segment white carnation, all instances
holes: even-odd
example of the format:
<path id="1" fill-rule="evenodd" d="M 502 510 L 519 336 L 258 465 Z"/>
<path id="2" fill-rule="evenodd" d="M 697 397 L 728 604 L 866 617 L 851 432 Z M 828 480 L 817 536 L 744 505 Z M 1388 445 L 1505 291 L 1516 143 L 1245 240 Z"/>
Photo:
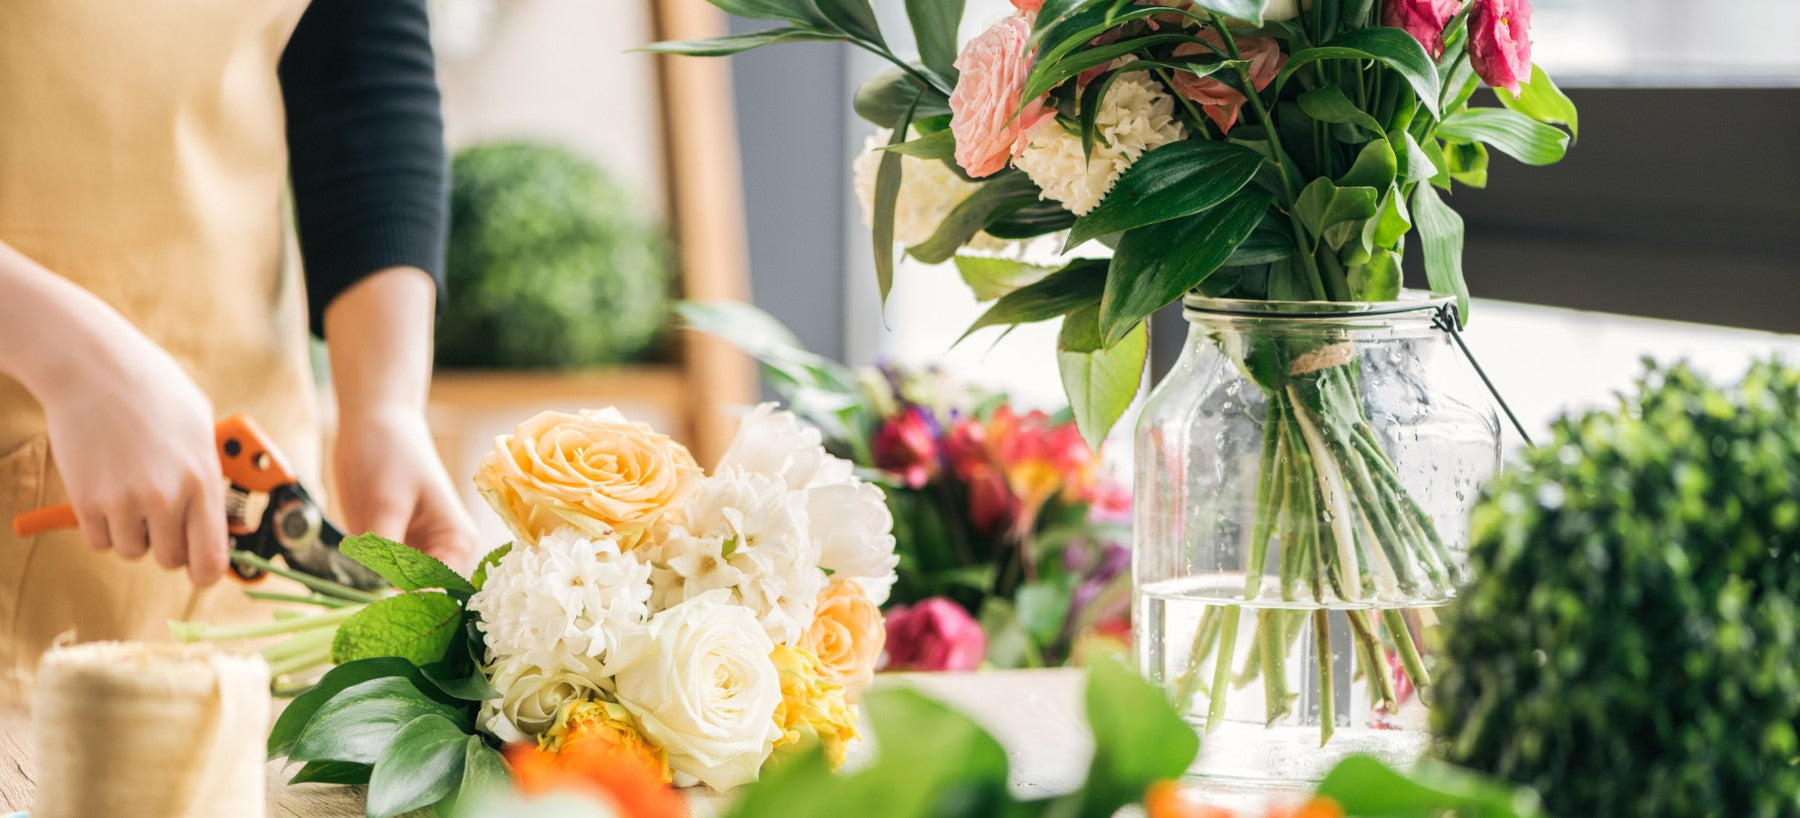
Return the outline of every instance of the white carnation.
<path id="1" fill-rule="evenodd" d="M 815 485 L 844 482 L 852 480 L 853 464 L 825 452 L 819 430 L 800 422 L 792 412 L 775 410 L 775 403 L 762 403 L 744 418 L 734 439 L 719 463 L 719 470 L 734 467 L 776 479 L 792 489 L 802 489 Z"/>
<path id="2" fill-rule="evenodd" d="M 902 183 L 896 200 L 894 233 L 896 242 L 906 246 L 918 244 L 931 237 L 953 209 L 980 187 L 980 183 L 965 180 L 942 161 L 901 155 Z M 872 226 L 876 177 L 883 151 L 891 136 L 891 129 L 881 129 L 867 138 L 864 149 L 853 162 L 853 179 L 865 226 Z M 979 250 L 999 250 L 1009 243 L 981 231 L 967 245 Z"/>
<path id="3" fill-rule="evenodd" d="M 481 616 L 479 624 L 491 661 L 520 659 L 537 668 L 595 669 L 596 678 L 607 676 L 632 658 L 649 616 L 651 567 L 630 555 L 622 554 L 615 540 L 589 537 L 572 529 L 562 529 L 541 538 L 535 546 L 516 545 L 490 569 L 484 587 L 470 598 L 468 605 Z"/>
<path id="4" fill-rule="evenodd" d="M 1041 188 L 1043 198 L 1059 202 L 1075 215 L 1086 215 L 1108 194 L 1119 177 L 1146 152 L 1187 137 L 1185 128 L 1175 114 L 1173 97 L 1144 71 L 1120 75 L 1110 86 L 1096 116 L 1096 139 L 1091 158 L 1084 156 L 1081 137 L 1065 129 L 1054 117 L 1044 117 L 1027 134 L 1027 146 L 1014 163 Z"/>
<path id="5" fill-rule="evenodd" d="M 854 579 L 863 586 L 875 604 L 884 604 L 897 577 L 896 540 L 892 533 L 893 519 L 882 491 L 876 486 L 859 481 L 814 487 L 807 492 L 807 509 L 811 534 L 819 547 L 820 565 L 837 576 Z"/>
<path id="6" fill-rule="evenodd" d="M 729 589 L 735 600 L 752 611 L 772 639 L 783 644 L 795 644 L 812 623 L 814 605 L 826 579 L 819 567 L 819 545 L 810 534 L 806 493 L 790 489 L 781 479 L 733 465 L 721 467 L 715 475 L 702 479 L 684 511 L 684 524 L 674 527 L 655 555 L 654 602 L 659 611 L 714 590 Z"/>
<path id="7" fill-rule="evenodd" d="M 548 668 L 535 664 L 521 654 L 488 664 L 484 669 L 501 698 L 483 702 L 477 717 L 478 726 L 505 742 L 533 741 L 552 726 L 561 707 L 581 700 L 597 698 L 601 691 L 599 662 L 577 658 L 563 666 Z"/>
<path id="8" fill-rule="evenodd" d="M 749 609 L 733 603 L 728 591 L 718 590 L 694 598 L 655 615 L 649 625 L 649 651 L 617 676 L 618 700 L 638 722 L 645 737 L 666 752 L 678 786 L 699 782 L 720 790 L 753 782 L 782 730 L 772 718 L 782 699 L 779 673 L 769 656 L 775 647 Z"/>

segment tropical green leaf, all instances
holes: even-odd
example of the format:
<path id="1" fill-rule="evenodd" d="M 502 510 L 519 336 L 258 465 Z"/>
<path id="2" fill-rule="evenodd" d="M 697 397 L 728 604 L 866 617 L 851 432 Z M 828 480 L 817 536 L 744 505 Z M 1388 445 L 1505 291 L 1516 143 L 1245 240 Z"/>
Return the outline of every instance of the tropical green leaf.
<path id="1" fill-rule="evenodd" d="M 1547 165 L 1560 161 L 1565 154 L 1569 141 L 1569 134 L 1558 128 L 1537 121 L 1516 111 L 1492 108 L 1476 108 L 1457 112 L 1446 117 L 1437 127 L 1436 134 L 1445 140 L 1467 142 L 1483 142 L 1528 165 Z"/>
<path id="2" fill-rule="evenodd" d="M 1486 186 L 1488 177 L 1489 155 L 1485 146 L 1478 142 L 1445 142 L 1445 153 L 1449 174 L 1453 180 L 1471 187 L 1482 188 Z"/>
<path id="3" fill-rule="evenodd" d="M 1104 658 L 1091 666 L 1085 696 L 1087 720 L 1096 740 L 1080 814 L 1090 816 L 1110 816 L 1125 805 L 1138 802 L 1154 781 L 1180 778 L 1198 752 L 1199 738 L 1193 728 L 1187 724 L 1162 692 L 1117 660 Z"/>
<path id="4" fill-rule="evenodd" d="M 1406 205 L 1405 199 L 1398 187 L 1392 187 L 1383 197 L 1376 216 L 1366 224 L 1365 229 L 1368 233 L 1368 242 L 1372 247 L 1393 248 L 1412 227 L 1411 217 Z"/>
<path id="5" fill-rule="evenodd" d="M 477 804 L 488 798 L 511 791 L 513 783 L 505 761 L 499 752 L 486 744 L 479 735 L 470 735 L 465 739 L 463 773 L 452 799 L 456 805 Z M 459 815 L 463 813 L 447 809 L 448 814 Z"/>
<path id="6" fill-rule="evenodd" d="M 288 781 L 290 785 L 310 783 L 345 785 L 364 785 L 368 783 L 372 765 L 332 761 L 312 761 L 304 764 Z"/>
<path id="7" fill-rule="evenodd" d="M 347 537 L 339 546 L 342 553 L 373 571 L 400 590 L 409 591 L 428 589 L 442 589 L 459 598 L 465 598 L 476 591 L 469 581 L 439 560 L 416 549 L 372 533 Z"/>
<path id="8" fill-rule="evenodd" d="M 444 593 L 433 591 L 417 591 L 381 599 L 370 604 L 340 626 L 332 644 L 332 662 L 341 664 L 362 659 L 389 656 L 398 657 L 418 666 L 442 660 L 458 634 L 464 607 L 456 599 Z"/>
<path id="9" fill-rule="evenodd" d="M 964 12 L 965 0 L 906 0 L 906 8 L 920 53 L 921 62 L 928 68 L 951 80 L 955 80 L 956 72 L 953 63 L 958 54 L 958 28 Z"/>
<path id="10" fill-rule="evenodd" d="M 884 307 L 892 288 L 895 262 L 895 214 L 902 178 L 902 155 L 890 150 L 881 154 L 878 163 L 873 195 L 873 211 L 871 224 L 874 265 L 881 303 Z M 905 143 L 918 98 L 915 94 L 914 103 L 898 121 L 890 136 L 888 147 L 892 147 Z"/>
<path id="11" fill-rule="evenodd" d="M 334 761 L 374 765 L 403 726 L 423 715 L 434 714 L 444 717 L 466 733 L 470 723 L 466 712 L 435 700 L 405 678 L 387 676 L 368 680 L 341 690 L 318 709 L 285 756 L 296 761 Z"/>
<path id="12" fill-rule="evenodd" d="M 1117 344 L 1145 318 L 1194 287 L 1225 262 L 1262 221 L 1271 199 L 1260 191 L 1242 190 L 1224 203 L 1201 213 L 1128 231 L 1119 244 L 1108 273 L 1100 313 L 1100 330 L 1107 344 Z"/>
<path id="13" fill-rule="evenodd" d="M 1411 775 L 1402 774 L 1370 756 L 1350 756 L 1336 765 L 1319 785 L 1315 794 L 1335 800 L 1346 814 L 1358 816 L 1437 816 L 1448 812 L 1473 818 L 1534 818 L 1542 814 L 1539 797 L 1529 790 L 1517 789 L 1428 759 L 1419 763 Z"/>
<path id="14" fill-rule="evenodd" d="M 1165 33 L 1148 35 L 1106 44 L 1067 54 L 1058 59 L 1041 61 L 1032 70 L 1021 98 L 1025 100 L 1036 99 L 1067 80 L 1089 69 L 1105 65 L 1121 57 L 1154 47 L 1179 43 L 1199 42 L 1193 35 L 1182 33 Z M 1120 17 L 1144 17 L 1149 15 L 1137 11 Z M 1168 11 L 1161 7 L 1146 7 L 1142 11 Z"/>
<path id="15" fill-rule="evenodd" d="M 827 21 L 831 26 L 857 40 L 883 48 L 887 47 L 869 0 L 810 0 L 820 17 Z"/>
<path id="16" fill-rule="evenodd" d="M 1416 187 L 1413 194 L 1412 213 L 1421 238 L 1428 282 L 1432 291 L 1441 295 L 1454 295 L 1459 313 L 1466 318 L 1469 314 L 1469 295 L 1463 273 L 1462 260 L 1464 240 L 1464 223 L 1460 216 L 1440 199 L 1432 185 L 1421 184 Z"/>
<path id="17" fill-rule="evenodd" d="M 1072 247 L 1097 237 L 1196 214 L 1220 204 L 1241 190 L 1254 176 L 1265 158 L 1252 149 L 1228 143 L 1193 140 L 1176 142 L 1148 152 L 1122 174 L 1111 191 L 1091 213 L 1077 219 L 1065 247 Z"/>
<path id="18" fill-rule="evenodd" d="M 892 143 L 880 149 L 922 159 L 944 161 L 954 161 L 956 144 L 953 132 L 945 129 L 925 136 L 896 144 Z"/>
<path id="19" fill-rule="evenodd" d="M 1130 331 L 1121 341 L 1109 347 L 1103 344 L 1099 329 L 1099 310 L 1096 304 L 1065 316 L 1059 339 L 1057 356 L 1062 382 L 1080 432 L 1091 448 L 1098 450 L 1109 432 L 1130 405 L 1139 389 L 1147 356 L 1147 331 L 1142 323 Z M 1040 644 L 1049 644 L 1055 635 L 1046 636 L 1040 632 L 1041 618 L 1033 615 L 1041 609 L 1028 606 L 1025 593 L 1022 589 L 1017 596 L 1020 615 Z M 1068 602 L 1064 594 L 1061 617 L 1055 621 L 1059 629 L 1066 618 Z"/>
<path id="20" fill-rule="evenodd" d="M 1314 62 L 1331 59 L 1375 60 L 1393 69 L 1406 80 L 1435 119 L 1439 114 L 1441 84 L 1435 64 L 1419 43 L 1402 29 L 1385 27 L 1348 30 L 1326 44 L 1301 51 L 1293 55 L 1278 75 L 1277 86 L 1282 85 L 1303 67 Z"/>
<path id="21" fill-rule="evenodd" d="M 1417 182 L 1430 180 L 1439 175 L 1443 170 L 1433 163 L 1432 158 L 1411 134 L 1403 131 L 1397 131 L 1389 135 L 1390 144 L 1395 143 L 1395 135 L 1399 136 L 1405 147 L 1404 152 L 1396 151 L 1402 176 L 1406 182 Z"/>
<path id="22" fill-rule="evenodd" d="M 1336 85 L 1326 85 L 1299 95 L 1298 102 L 1301 111 L 1314 120 L 1322 122 L 1351 124 L 1358 127 L 1370 136 L 1381 137 L 1385 131 L 1373 116 L 1354 105 Z"/>
<path id="23" fill-rule="evenodd" d="M 854 109 L 859 116 L 880 127 L 893 129 L 911 109 L 914 121 L 950 115 L 947 96 L 936 89 L 922 83 L 916 76 L 899 68 L 893 68 L 870 78 L 859 86 L 854 97 Z"/>
<path id="24" fill-rule="evenodd" d="M 401 813 L 435 804 L 455 791 L 462 778 L 469 735 L 462 727 L 437 714 L 424 714 L 402 726 L 377 760 L 370 775 L 366 806 L 368 818 L 390 818 Z"/>
<path id="25" fill-rule="evenodd" d="M 1541 68 L 1534 64 L 1530 81 L 1521 86 L 1520 93 L 1516 96 L 1503 87 L 1494 89 L 1498 98 L 1506 107 L 1543 123 L 1555 125 L 1567 125 L 1574 137 L 1578 139 L 1579 126 L 1578 111 L 1572 100 L 1562 92 Z"/>
<path id="26" fill-rule="evenodd" d="M 1006 211 L 989 221 L 983 231 L 994 237 L 1004 239 L 1026 239 L 1070 229 L 1077 218 L 1058 202 L 1046 200 L 1035 200 L 1015 210 Z"/>
<path id="27" fill-rule="evenodd" d="M 1094 259 L 1076 259 L 1064 267 L 1031 284 L 1013 291 L 999 298 L 964 334 L 964 338 L 976 331 L 989 326 L 1031 323 L 1059 317 L 1085 306 L 1099 302 L 1107 282 L 1107 261 Z"/>
<path id="28" fill-rule="evenodd" d="M 472 573 L 470 581 L 471 586 L 478 591 L 484 586 L 490 569 L 497 565 L 513 548 L 513 543 L 509 542 L 491 550 L 483 556 Z M 686 313 L 684 309 L 691 308 L 697 311 L 705 311 L 709 305 L 692 302 L 680 302 L 675 309 L 688 320 L 690 325 L 695 325 L 695 319 Z M 787 329 L 777 324 L 783 332 Z"/>
<path id="29" fill-rule="evenodd" d="M 709 39 L 658 42 L 641 47 L 639 51 L 704 57 L 732 55 L 763 46 L 788 42 L 820 42 L 843 41 L 844 37 L 837 34 L 794 27 L 781 27 L 768 30 L 723 36 Z"/>
<path id="30" fill-rule="evenodd" d="M 1401 290 L 1402 271 L 1399 257 L 1385 249 L 1376 248 L 1365 263 L 1353 265 L 1348 272 L 1347 281 L 1353 299 L 1361 301 L 1388 301 L 1398 299 Z"/>
<path id="31" fill-rule="evenodd" d="M 1291 230 L 1285 217 L 1272 213 L 1267 215 L 1222 266 L 1227 267 L 1242 267 L 1266 264 L 1292 257 L 1296 250 Z"/>
<path id="32" fill-rule="evenodd" d="M 1351 168 L 1336 181 L 1340 188 L 1366 187 L 1378 190 L 1386 189 L 1395 182 L 1398 172 L 1398 162 L 1396 154 L 1391 145 L 1386 139 L 1378 138 L 1367 143 L 1359 153 Z"/>
<path id="33" fill-rule="evenodd" d="M 774 20 L 784 20 L 816 29 L 822 27 L 825 22 L 809 0 L 708 0 L 714 5 L 731 14 L 751 19 Z"/>
<path id="34" fill-rule="evenodd" d="M 447 663 L 437 662 L 420 666 L 420 671 L 424 678 L 448 696 L 465 701 L 478 702 L 501 698 L 501 693 L 494 688 L 485 675 L 477 669 L 470 668 L 460 672 L 453 672 Z"/>
<path id="35" fill-rule="evenodd" d="M 381 657 L 340 664 L 328 671 L 310 688 L 292 700 L 281 712 L 270 730 L 267 742 L 269 758 L 285 755 L 319 709 L 325 704 L 347 688 L 375 679 L 392 677 L 407 680 L 417 677 L 419 671 L 415 665 L 395 657 Z"/>
<path id="36" fill-rule="evenodd" d="M 1294 206 L 1294 214 L 1313 236 L 1323 236 L 1327 229 L 1342 223 L 1363 221 L 1376 215 L 1379 194 L 1375 188 L 1366 186 L 1340 187 L 1328 179 L 1318 178 L 1303 189 Z"/>
<path id="37" fill-rule="evenodd" d="M 1081 128 L 1082 147 L 1084 159 L 1091 161 L 1094 149 L 1099 141 L 1098 136 L 1099 120 L 1098 113 L 1106 95 L 1115 81 L 1126 72 L 1115 70 L 1111 70 L 1091 80 L 1082 91 L 1079 103 L 1079 120 Z"/>
<path id="38" fill-rule="evenodd" d="M 957 255 L 955 263 L 964 281 L 979 301 L 994 300 L 1020 288 L 1036 282 L 1053 272 L 1056 268 L 1030 264 L 1014 259 L 967 255 Z"/>
<path id="39" fill-rule="evenodd" d="M 957 205 L 928 239 L 908 248 L 908 254 L 926 264 L 938 264 L 948 261 L 991 221 L 1010 211 L 1038 201 L 1039 189 L 1024 173 L 1010 172 L 991 178 Z"/>

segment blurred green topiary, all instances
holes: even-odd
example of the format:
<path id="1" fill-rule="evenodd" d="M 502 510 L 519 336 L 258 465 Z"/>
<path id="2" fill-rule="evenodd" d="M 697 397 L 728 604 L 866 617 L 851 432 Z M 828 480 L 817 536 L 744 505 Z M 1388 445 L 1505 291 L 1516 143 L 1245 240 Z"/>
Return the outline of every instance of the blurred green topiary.
<path id="1" fill-rule="evenodd" d="M 640 200 L 587 159 L 558 146 L 510 141 L 461 150 L 452 163 L 451 232 L 447 264 L 447 303 L 438 332 L 437 362 L 444 367 L 566 368 L 625 362 L 639 358 L 656 342 L 670 315 L 671 271 L 665 237 Z"/>
<path id="2" fill-rule="evenodd" d="M 1471 558 L 1475 581 L 1445 615 L 1443 660 L 1432 721 L 1447 760 L 1539 789 L 1549 813 L 1564 818 L 1800 816 L 1800 471 L 1800 369 L 1759 362 L 1737 386 L 1716 388 L 1683 366 L 1649 372 L 1623 410 L 1560 420 L 1553 443 L 1526 452 L 1523 464 L 1496 479 L 1475 512 Z"/>

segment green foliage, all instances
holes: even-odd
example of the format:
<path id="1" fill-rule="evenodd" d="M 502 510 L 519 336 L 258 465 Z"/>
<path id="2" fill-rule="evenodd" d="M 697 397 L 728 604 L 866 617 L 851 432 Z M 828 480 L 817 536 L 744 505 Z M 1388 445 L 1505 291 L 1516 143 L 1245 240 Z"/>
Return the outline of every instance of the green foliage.
<path id="1" fill-rule="evenodd" d="M 447 263 L 447 298 L 438 335 L 438 364 L 450 367 L 581 367 L 636 360 L 652 348 L 667 322 L 671 272 L 668 245 L 660 227 L 645 218 L 642 201 L 590 161 L 562 148 L 514 141 L 475 147 L 459 152 L 452 165 L 451 234 Z"/>
<path id="2" fill-rule="evenodd" d="M 1446 613 L 1434 725 L 1447 760 L 1539 789 L 1550 812 L 1560 816 L 1800 816 L 1800 612 L 1800 424 L 1800 368 L 1763 361 L 1734 386 L 1715 386 L 1684 366 L 1651 370 L 1621 409 L 1566 418 L 1556 425 L 1552 442 L 1532 450 L 1488 489 L 1474 516 L 1471 561 L 1476 581 Z"/>
<path id="3" fill-rule="evenodd" d="M 465 599 L 476 590 L 469 581 L 437 559 L 411 547 L 371 533 L 348 537 L 341 543 L 341 550 L 347 556 L 372 570 L 383 579 L 403 591 L 442 589 L 459 599 Z"/>
<path id="4" fill-rule="evenodd" d="M 1066 316 L 1059 337 L 1057 358 L 1062 381 L 1081 434 L 1091 448 L 1098 450 L 1112 426 L 1123 416 L 1139 389 L 1148 353 L 1148 331 L 1142 322 L 1132 327 L 1124 337 L 1109 346 L 1101 338 L 1099 324 L 1100 309 L 1096 306 Z"/>
<path id="5" fill-rule="evenodd" d="M 385 598 L 370 604 L 339 627 L 332 645 L 332 662 L 343 663 L 367 658 L 396 657 L 421 665 L 441 660 L 457 638 L 464 613 L 462 603 L 450 595 L 433 590 L 407 593 Z"/>

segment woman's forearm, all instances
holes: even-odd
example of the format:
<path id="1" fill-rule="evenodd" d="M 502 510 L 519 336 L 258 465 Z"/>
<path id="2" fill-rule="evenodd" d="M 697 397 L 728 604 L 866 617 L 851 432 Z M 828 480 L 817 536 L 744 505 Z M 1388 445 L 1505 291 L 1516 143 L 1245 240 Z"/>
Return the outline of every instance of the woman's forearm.
<path id="1" fill-rule="evenodd" d="M 324 323 L 340 419 L 399 412 L 423 414 L 429 386 L 432 360 L 436 284 L 428 274 L 416 268 L 394 267 L 371 274 L 341 293 L 325 308 Z"/>
<path id="2" fill-rule="evenodd" d="M 102 370 L 110 361 L 104 339 L 134 336 L 139 332 L 113 308 L 84 289 L 43 267 L 7 244 L 0 241 L 0 374 L 20 382 L 40 402 L 47 402 L 76 374 Z"/>

